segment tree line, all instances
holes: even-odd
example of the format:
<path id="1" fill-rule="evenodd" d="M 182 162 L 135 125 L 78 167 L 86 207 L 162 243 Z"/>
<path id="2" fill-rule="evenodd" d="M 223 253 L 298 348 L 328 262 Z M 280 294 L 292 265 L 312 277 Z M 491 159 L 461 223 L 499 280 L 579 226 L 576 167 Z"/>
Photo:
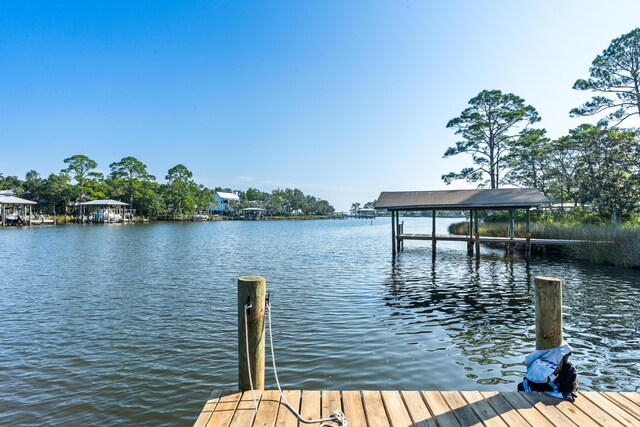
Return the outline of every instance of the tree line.
<path id="1" fill-rule="evenodd" d="M 73 205 L 87 201 L 107 198 L 125 201 L 135 210 L 136 214 L 154 218 L 165 215 L 189 215 L 207 211 L 215 199 L 213 194 L 217 191 L 235 192 L 240 198 L 239 208 L 246 207 L 262 207 L 274 214 L 288 215 L 293 213 L 311 215 L 327 215 L 334 212 L 334 208 L 327 201 L 305 194 L 299 189 L 276 189 L 269 194 L 250 187 L 246 192 L 218 187 L 211 189 L 193 181 L 193 174 L 186 166 L 179 164 L 169 169 L 165 177 L 166 183 L 157 182 L 156 177 L 149 173 L 146 164 L 134 157 L 129 156 L 109 165 L 110 172 L 107 176 L 97 171 L 98 164 L 88 156 L 77 154 L 63 160 L 66 166 L 58 173 L 52 173 L 47 177 L 43 177 L 35 170 L 28 171 L 23 180 L 15 176 L 6 176 L 0 172 L 0 189 L 14 190 L 17 196 L 35 201 L 40 212 L 54 214 L 68 214 Z"/>
<path id="2" fill-rule="evenodd" d="M 441 176 L 447 184 L 459 179 L 494 189 L 506 184 L 538 188 L 556 203 L 588 206 L 599 215 L 612 221 L 632 218 L 640 213 L 640 129 L 623 127 L 631 117 L 640 117 L 640 27 L 613 40 L 607 49 L 595 58 L 589 70 L 590 78 L 576 80 L 573 89 L 595 92 L 591 100 L 569 112 L 571 117 L 597 116 L 601 119 L 595 124 L 581 124 L 560 138 L 554 139 L 547 137 L 545 129 L 534 127 L 541 119 L 535 108 L 516 95 L 495 90 L 484 90 L 469 101 L 469 107 L 446 125 L 462 138 L 444 153 L 445 158 L 461 154 L 471 156 L 472 166 Z"/>

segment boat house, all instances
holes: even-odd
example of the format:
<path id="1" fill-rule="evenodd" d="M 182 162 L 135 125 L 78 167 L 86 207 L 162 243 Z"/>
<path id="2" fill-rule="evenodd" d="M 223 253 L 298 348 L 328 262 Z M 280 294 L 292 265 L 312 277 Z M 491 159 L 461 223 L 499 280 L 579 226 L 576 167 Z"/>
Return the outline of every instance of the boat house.
<path id="1" fill-rule="evenodd" d="M 529 214 L 530 208 L 550 204 L 549 200 L 545 195 L 535 188 L 508 188 L 506 189 L 486 189 L 464 190 L 384 192 L 380 194 L 374 206 L 376 210 L 385 210 L 391 212 L 392 244 L 392 252 L 394 256 L 402 248 L 404 240 L 432 240 L 432 256 L 435 256 L 436 244 L 437 240 L 458 241 L 467 241 L 468 252 L 472 255 L 474 242 L 477 257 L 479 253 L 480 237 L 478 231 L 478 211 L 508 210 L 510 214 L 510 225 L 507 237 L 482 237 L 482 242 L 504 242 L 512 248 L 514 244 L 519 243 L 525 244 L 528 256 L 531 243 L 529 232 Z M 469 211 L 469 224 L 467 236 L 436 235 L 436 211 Z M 431 235 L 423 234 L 413 234 L 404 232 L 404 224 L 399 223 L 399 213 L 408 211 L 431 211 L 432 217 L 432 231 Z M 515 239 L 514 233 L 515 225 L 515 209 L 526 209 L 526 239 Z"/>
<path id="2" fill-rule="evenodd" d="M 0 196 L 0 217 L 3 227 L 9 225 L 31 225 L 32 213 L 32 206 L 37 204 L 36 202 L 20 198 L 12 195 L 6 196 Z M 14 194 L 13 191 L 9 192 L 5 191 L 4 194 Z"/>
<path id="3" fill-rule="evenodd" d="M 80 222 L 107 223 L 121 223 L 133 221 L 133 210 L 127 208 L 129 205 L 123 202 L 109 199 L 105 200 L 97 200 L 85 202 L 79 204 L 80 212 L 79 211 Z"/>

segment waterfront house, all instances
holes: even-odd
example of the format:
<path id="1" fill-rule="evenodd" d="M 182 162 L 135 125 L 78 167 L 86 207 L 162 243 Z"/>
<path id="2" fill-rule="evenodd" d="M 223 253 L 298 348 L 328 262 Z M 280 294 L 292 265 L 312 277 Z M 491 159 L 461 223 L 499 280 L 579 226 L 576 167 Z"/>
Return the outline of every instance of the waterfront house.
<path id="1" fill-rule="evenodd" d="M 240 198 L 236 194 L 232 193 L 224 192 L 215 192 L 214 196 L 215 202 L 210 205 L 209 210 L 210 212 L 224 213 L 235 212 L 235 205 L 240 202 Z"/>

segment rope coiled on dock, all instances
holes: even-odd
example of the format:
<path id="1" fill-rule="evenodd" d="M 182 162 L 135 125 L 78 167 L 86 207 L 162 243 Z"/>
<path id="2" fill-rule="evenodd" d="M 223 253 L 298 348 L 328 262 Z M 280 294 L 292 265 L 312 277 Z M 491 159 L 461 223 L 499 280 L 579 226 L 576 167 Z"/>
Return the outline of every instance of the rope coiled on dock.
<path id="1" fill-rule="evenodd" d="M 308 424 L 334 422 L 338 423 L 342 427 L 347 427 L 348 423 L 343 412 L 339 410 L 333 411 L 330 417 L 312 420 L 304 418 L 287 400 L 282 390 L 277 373 L 274 348 L 272 335 L 271 316 L 271 305 L 269 299 L 266 302 L 266 309 L 268 322 L 270 349 L 273 369 L 276 382 L 281 399 L 281 401 L 284 405 L 301 423 Z M 249 356 L 248 326 L 247 325 L 247 310 L 253 306 L 246 304 L 244 308 L 245 331 L 247 360 L 249 377 L 253 400 L 256 413 L 258 409 L 258 405 L 253 386 Z M 322 424 L 325 426 L 334 427 L 333 425 L 327 424 Z"/>

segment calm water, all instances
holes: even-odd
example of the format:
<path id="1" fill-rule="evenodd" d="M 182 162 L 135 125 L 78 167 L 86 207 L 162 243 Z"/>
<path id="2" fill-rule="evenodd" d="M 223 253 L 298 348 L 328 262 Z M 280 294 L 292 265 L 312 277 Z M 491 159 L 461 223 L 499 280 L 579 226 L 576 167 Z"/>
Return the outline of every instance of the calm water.
<path id="1" fill-rule="evenodd" d="M 514 390 L 524 372 L 523 356 L 534 348 L 533 278 L 539 274 L 564 278 L 565 337 L 574 348 L 582 390 L 640 390 L 640 272 L 595 266 L 549 257 L 526 261 L 506 258 L 501 251 L 484 250 L 480 264 L 467 257 L 465 244 L 439 243 L 437 263 L 432 264 L 428 242 L 408 242 L 396 263 L 392 262 L 389 218 L 373 220 L 240 222 L 128 225 L 84 225 L 1 229 L 0 239 L 0 425 L 41 425 L 44 420 L 56 425 L 191 425 L 212 390 L 237 387 L 236 280 L 239 275 L 265 275 L 272 294 L 274 337 L 281 381 L 289 388 L 336 389 Z M 430 232 L 430 219 L 406 219 L 405 231 Z M 271 371 L 267 370 L 267 386 L 273 387 Z M 450 220 L 439 220 L 442 233 Z"/>

